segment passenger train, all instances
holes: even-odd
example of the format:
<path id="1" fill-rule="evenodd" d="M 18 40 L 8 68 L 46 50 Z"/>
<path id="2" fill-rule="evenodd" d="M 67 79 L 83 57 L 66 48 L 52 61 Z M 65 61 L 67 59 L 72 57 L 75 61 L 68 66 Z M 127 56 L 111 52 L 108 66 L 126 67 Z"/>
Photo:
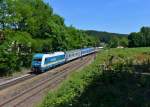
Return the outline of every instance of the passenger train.
<path id="1" fill-rule="evenodd" d="M 97 50 L 93 47 L 89 48 L 87 48 L 74 50 L 65 52 L 57 52 L 50 54 L 36 54 L 33 56 L 32 63 L 32 71 L 37 72 L 45 72 L 52 68 L 57 67 L 55 66 L 61 65 L 72 60 L 79 58 L 84 56 L 95 52 Z"/>

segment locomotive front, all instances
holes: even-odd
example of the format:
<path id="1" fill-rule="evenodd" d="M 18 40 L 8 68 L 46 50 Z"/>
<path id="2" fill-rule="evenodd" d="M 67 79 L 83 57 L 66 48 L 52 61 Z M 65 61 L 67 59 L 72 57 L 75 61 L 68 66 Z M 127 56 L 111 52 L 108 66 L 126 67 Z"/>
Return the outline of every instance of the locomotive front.
<path id="1" fill-rule="evenodd" d="M 32 63 L 32 71 L 35 72 L 40 72 L 42 70 L 41 63 L 42 65 L 43 54 L 36 54 L 33 56 Z"/>

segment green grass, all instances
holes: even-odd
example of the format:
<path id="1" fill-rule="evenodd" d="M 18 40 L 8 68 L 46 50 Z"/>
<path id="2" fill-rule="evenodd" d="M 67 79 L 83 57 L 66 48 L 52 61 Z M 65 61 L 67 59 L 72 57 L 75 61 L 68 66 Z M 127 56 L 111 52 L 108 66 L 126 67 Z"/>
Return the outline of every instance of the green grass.
<path id="1" fill-rule="evenodd" d="M 43 101 L 39 106 L 42 107 L 148 107 L 150 106 L 149 101 L 149 99 L 148 94 L 149 96 L 150 82 L 149 84 L 150 77 L 144 76 L 136 76 L 131 72 L 102 72 L 100 68 L 99 69 L 99 65 L 104 63 L 108 60 L 110 56 L 118 56 L 122 58 L 131 58 L 133 59 L 140 55 L 141 57 L 149 55 L 150 51 L 150 48 L 134 48 L 128 49 L 115 49 L 105 50 L 99 53 L 96 60 L 90 65 L 79 72 L 74 72 L 68 79 L 64 81 L 58 89 L 54 91 L 50 91 Z"/>
<path id="2" fill-rule="evenodd" d="M 107 54 L 111 55 L 109 54 L 114 55 L 119 55 L 117 56 L 122 55 L 124 57 L 134 57 L 139 54 L 145 53 L 146 52 L 150 52 L 150 48 L 144 47 L 142 48 L 131 48 L 117 49 L 111 49 L 108 51 L 103 52 Z"/>

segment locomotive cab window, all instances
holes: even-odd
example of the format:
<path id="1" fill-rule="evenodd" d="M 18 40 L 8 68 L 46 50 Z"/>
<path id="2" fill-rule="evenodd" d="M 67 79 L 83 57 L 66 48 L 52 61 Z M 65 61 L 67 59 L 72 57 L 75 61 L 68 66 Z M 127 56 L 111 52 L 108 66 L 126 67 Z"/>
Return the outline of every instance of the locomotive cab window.
<path id="1" fill-rule="evenodd" d="M 39 62 L 43 61 L 42 60 L 41 58 L 35 58 L 34 61 Z"/>

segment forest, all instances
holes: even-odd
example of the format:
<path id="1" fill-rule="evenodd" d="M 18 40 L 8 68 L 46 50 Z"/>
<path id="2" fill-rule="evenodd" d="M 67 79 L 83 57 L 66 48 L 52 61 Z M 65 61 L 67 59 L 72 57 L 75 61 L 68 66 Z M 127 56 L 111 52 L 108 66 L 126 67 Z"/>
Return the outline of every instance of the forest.
<path id="1" fill-rule="evenodd" d="M 119 47 L 117 46 L 130 47 L 130 48 L 137 47 L 149 47 L 150 45 L 150 27 L 146 26 L 144 27 L 142 27 L 139 32 L 133 32 L 129 34 L 119 34 L 115 33 L 103 32 L 91 30 L 85 31 L 88 35 L 93 36 L 99 38 L 99 39 L 102 43 L 106 43 L 107 45 L 107 47 L 114 48 Z"/>
<path id="2" fill-rule="evenodd" d="M 85 32 L 85 33 L 91 36 L 99 38 L 99 41 L 100 39 L 101 43 L 104 43 L 107 47 L 111 48 L 115 48 L 119 46 L 128 47 L 128 34 L 125 34 L 113 33 L 101 31 L 92 30 L 88 30 L 86 31 Z"/>
<path id="3" fill-rule="evenodd" d="M 7 75 L 19 70 L 23 67 L 30 67 L 33 53 L 48 53 L 56 51 L 65 51 L 73 49 L 77 49 L 81 48 L 94 46 L 99 44 L 99 40 L 95 37 L 88 36 L 86 33 L 81 30 L 77 29 L 74 27 L 65 25 L 64 20 L 64 18 L 58 15 L 53 12 L 53 8 L 47 4 L 42 0 L 0 0 L 0 72 L 1 70 L 0 75 Z"/>
<path id="4" fill-rule="evenodd" d="M 129 35 L 127 34 L 122 34 L 116 33 L 112 33 L 104 31 L 88 30 L 84 31 L 89 35 L 91 35 L 99 38 L 101 42 L 110 43 L 108 42 L 112 39 L 110 38 L 116 37 L 123 38 L 121 37 L 126 37 Z"/>

